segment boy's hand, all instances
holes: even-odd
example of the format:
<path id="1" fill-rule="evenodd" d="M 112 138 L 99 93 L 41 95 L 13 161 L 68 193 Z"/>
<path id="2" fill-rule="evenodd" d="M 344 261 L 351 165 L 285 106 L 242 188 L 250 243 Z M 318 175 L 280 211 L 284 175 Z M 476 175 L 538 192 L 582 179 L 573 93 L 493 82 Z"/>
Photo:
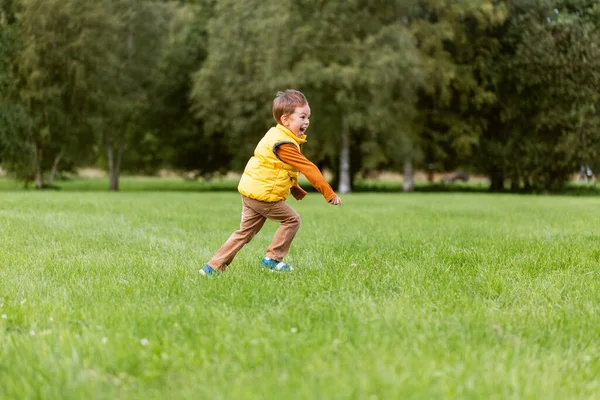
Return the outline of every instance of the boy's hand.
<path id="1" fill-rule="evenodd" d="M 301 200 L 306 196 L 306 192 L 302 193 L 298 192 L 297 193 L 293 193 L 294 198 L 299 201 L 300 200 Z"/>
<path id="2" fill-rule="evenodd" d="M 291 193 L 297 201 L 298 200 L 302 200 L 307 194 L 307 192 L 302 189 L 299 185 L 293 185 L 291 189 Z"/>
<path id="3" fill-rule="evenodd" d="M 336 197 L 329 201 L 330 204 L 335 205 L 342 205 L 342 201 L 340 197 L 336 196 Z"/>

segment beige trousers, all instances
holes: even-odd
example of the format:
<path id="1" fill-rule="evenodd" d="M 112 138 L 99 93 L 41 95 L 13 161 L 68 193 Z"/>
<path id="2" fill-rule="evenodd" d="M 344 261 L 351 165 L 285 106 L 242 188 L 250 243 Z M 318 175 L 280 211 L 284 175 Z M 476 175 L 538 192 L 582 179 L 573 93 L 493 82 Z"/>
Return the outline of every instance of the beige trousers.
<path id="1" fill-rule="evenodd" d="M 216 253 L 208 263 L 215 270 L 223 271 L 233 260 L 236 255 L 245 244 L 249 243 L 252 239 L 261 229 L 267 219 L 277 222 L 281 224 L 279 228 L 276 232 L 271 243 L 266 252 L 266 256 L 278 261 L 283 261 L 283 258 L 288 254 L 292 241 L 296 234 L 300 226 L 300 217 L 298 213 L 284 201 L 272 203 L 264 202 L 252 199 L 242 196 L 242 213 L 240 229 L 234 232 Z"/>

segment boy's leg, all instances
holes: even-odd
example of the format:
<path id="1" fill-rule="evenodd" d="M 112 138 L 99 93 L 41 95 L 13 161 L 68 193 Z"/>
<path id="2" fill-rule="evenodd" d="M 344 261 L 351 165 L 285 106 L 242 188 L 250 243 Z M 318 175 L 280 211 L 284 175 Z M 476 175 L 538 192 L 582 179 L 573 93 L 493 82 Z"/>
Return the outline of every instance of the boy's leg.
<path id="1" fill-rule="evenodd" d="M 266 256 L 274 260 L 281 261 L 289 252 L 293 240 L 300 226 L 300 216 L 295 210 L 284 201 L 280 201 L 273 204 L 269 211 L 265 216 L 272 221 L 279 222 L 281 225 L 275 234 L 271 244 L 267 249 Z"/>
<path id="2" fill-rule="evenodd" d="M 248 206 L 248 202 L 252 200 L 242 196 L 242 216 L 240 225 L 240 229 L 233 233 L 221 247 L 207 264 L 214 269 L 220 271 L 224 271 L 228 265 L 232 262 L 235 256 L 244 245 L 251 241 L 254 236 L 258 233 L 264 224 L 266 217 L 253 208 Z"/>

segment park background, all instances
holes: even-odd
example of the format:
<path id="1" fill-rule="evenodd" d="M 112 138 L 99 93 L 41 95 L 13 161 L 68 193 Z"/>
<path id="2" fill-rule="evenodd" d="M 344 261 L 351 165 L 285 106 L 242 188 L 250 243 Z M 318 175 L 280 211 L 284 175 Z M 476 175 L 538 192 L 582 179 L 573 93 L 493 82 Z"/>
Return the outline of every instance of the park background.
<path id="1" fill-rule="evenodd" d="M 0 243 L 0 399 L 449 399 L 599 399 L 600 387 L 599 198 L 592 173 L 599 168 L 600 4 L 583 0 L 164 0 L 0 0 Z M 333 208 L 316 192 L 293 204 L 303 221 L 287 260 L 296 268 L 292 274 L 266 273 L 259 263 L 277 227 L 269 222 L 218 279 L 204 279 L 197 272 L 239 224 L 240 208 L 237 179 L 258 140 L 273 123 L 270 104 L 277 91 L 288 88 L 303 90 L 311 104 L 312 118 L 304 153 L 322 169 L 345 203 Z"/>
<path id="2" fill-rule="evenodd" d="M 480 0 L 446 1 L 379 0 L 375 1 L 244 1 L 222 0 L 171 1 L 1 0 L 0 17 L 0 165 L 7 174 L 37 188 L 54 187 L 81 168 L 100 168 L 108 173 L 110 190 L 118 190 L 120 174 L 156 176 L 161 169 L 189 179 L 217 177 L 242 170 L 256 143 L 273 122 L 270 109 L 276 91 L 294 87 L 306 93 L 312 109 L 312 123 L 304 153 L 321 168 L 329 171 L 333 186 L 344 194 L 362 180 L 376 178 L 382 172 L 401 173 L 404 191 L 413 191 L 415 170 L 430 177 L 434 174 L 451 177 L 480 176 L 492 191 L 536 192 L 563 191 L 573 175 L 581 173 L 587 183 L 597 166 L 600 134 L 597 106 L 600 90 L 599 7 L 596 1 Z"/>

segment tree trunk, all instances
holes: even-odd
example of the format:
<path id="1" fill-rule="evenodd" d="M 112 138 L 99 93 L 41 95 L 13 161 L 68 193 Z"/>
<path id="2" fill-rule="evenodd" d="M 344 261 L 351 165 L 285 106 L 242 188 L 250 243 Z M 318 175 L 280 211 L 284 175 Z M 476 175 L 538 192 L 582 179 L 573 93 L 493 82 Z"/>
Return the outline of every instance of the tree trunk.
<path id="1" fill-rule="evenodd" d="M 129 26 L 128 37 L 128 68 L 131 68 L 132 61 L 132 57 L 134 46 L 134 42 L 133 27 L 130 22 Z"/>
<path id="2" fill-rule="evenodd" d="M 341 142 L 340 153 L 340 178 L 338 192 L 341 194 L 351 193 L 351 183 L 350 160 L 350 144 L 349 131 L 347 123 L 345 117 L 342 122 Z"/>
<path id="3" fill-rule="evenodd" d="M 120 172 L 121 167 L 122 157 L 124 150 L 124 142 L 122 137 L 119 143 L 118 154 L 117 156 L 115 168 L 115 174 L 116 190 L 119 190 Z"/>
<path id="4" fill-rule="evenodd" d="M 430 163 L 428 166 L 427 175 L 427 177 L 428 183 L 432 184 L 434 181 L 434 172 L 433 167 Z"/>
<path id="5" fill-rule="evenodd" d="M 409 155 L 407 155 L 404 162 L 404 169 L 403 174 L 404 172 L 403 183 L 403 192 L 414 192 L 414 173 L 412 157 Z"/>
<path id="6" fill-rule="evenodd" d="M 520 177 L 516 174 L 511 177 L 511 182 L 510 191 L 514 193 L 516 193 L 520 191 Z"/>
<path id="7" fill-rule="evenodd" d="M 490 186 L 489 191 L 492 192 L 503 192 L 504 190 L 504 175 L 501 171 L 497 170 L 491 172 L 490 177 Z"/>
<path id="8" fill-rule="evenodd" d="M 36 144 L 36 155 L 35 176 L 36 188 L 39 189 L 43 189 L 43 180 L 41 162 L 42 164 L 42 151 L 41 147 Z"/>
<path id="9" fill-rule="evenodd" d="M 118 146 L 117 155 L 115 160 L 114 145 L 112 139 L 107 145 L 107 155 L 109 171 L 110 187 L 110 191 L 119 191 L 119 183 L 121 162 L 124 149 L 124 139 L 128 125 L 128 121 L 123 122 L 123 133 L 119 139 L 117 146 Z M 133 26 L 129 23 L 128 35 L 127 39 L 128 59 L 127 65 L 128 69 L 131 68 L 132 59 L 134 47 L 134 39 Z"/>
<path id="10" fill-rule="evenodd" d="M 51 187 L 55 186 L 54 185 L 54 181 L 58 167 L 58 165 L 62 157 L 63 153 L 62 150 L 55 158 L 50 172 L 48 184 Z"/>
<path id="11" fill-rule="evenodd" d="M 118 191 L 118 183 L 119 185 L 118 178 L 114 157 L 114 149 L 112 143 L 108 143 L 106 148 L 107 150 L 107 157 L 109 173 L 110 184 L 109 189 L 112 191 Z"/>
<path id="12" fill-rule="evenodd" d="M 533 186 L 532 186 L 530 177 L 524 177 L 524 192 L 529 193 L 533 191 Z"/>

